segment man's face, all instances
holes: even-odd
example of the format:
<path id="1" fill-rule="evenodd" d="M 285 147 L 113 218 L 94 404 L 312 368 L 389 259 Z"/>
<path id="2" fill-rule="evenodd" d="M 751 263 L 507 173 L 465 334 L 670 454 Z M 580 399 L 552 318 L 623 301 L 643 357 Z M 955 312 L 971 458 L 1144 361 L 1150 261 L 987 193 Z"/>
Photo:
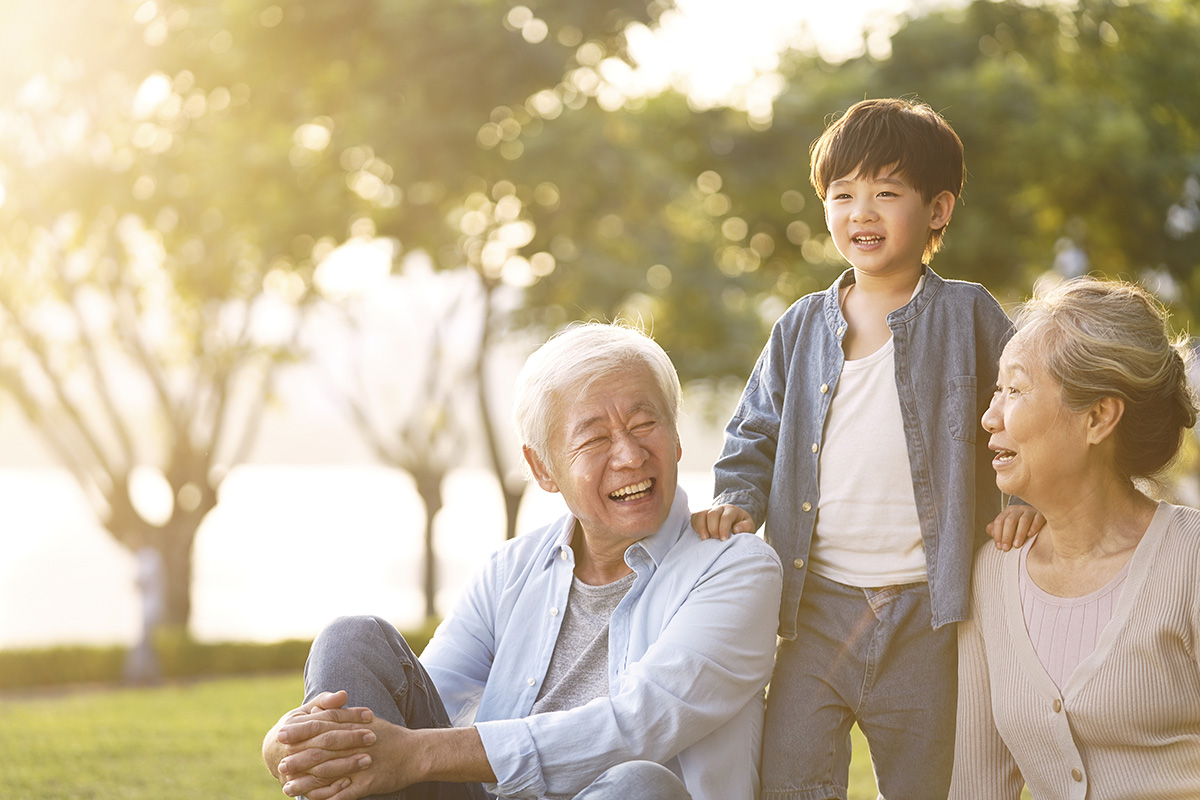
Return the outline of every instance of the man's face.
<path id="1" fill-rule="evenodd" d="M 531 469 L 543 489 L 562 494 L 566 504 L 579 523 L 588 546 L 619 550 L 657 531 L 665 521 L 674 501 L 681 447 L 663 398 L 648 368 L 634 367 L 604 377 L 563 397 L 563 407 L 549 443 L 548 464 L 527 451 Z"/>

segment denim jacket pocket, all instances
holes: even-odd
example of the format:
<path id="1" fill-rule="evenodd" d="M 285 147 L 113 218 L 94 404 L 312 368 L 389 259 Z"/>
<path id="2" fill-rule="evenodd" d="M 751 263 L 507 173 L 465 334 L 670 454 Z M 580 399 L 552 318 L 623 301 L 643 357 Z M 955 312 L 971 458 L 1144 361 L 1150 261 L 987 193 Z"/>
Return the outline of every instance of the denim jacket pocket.
<path id="1" fill-rule="evenodd" d="M 954 439 L 974 444 L 977 432 L 981 425 L 977 402 L 977 378 L 973 376 L 960 376 L 949 380 L 946 387 L 945 406 L 950 434 Z"/>

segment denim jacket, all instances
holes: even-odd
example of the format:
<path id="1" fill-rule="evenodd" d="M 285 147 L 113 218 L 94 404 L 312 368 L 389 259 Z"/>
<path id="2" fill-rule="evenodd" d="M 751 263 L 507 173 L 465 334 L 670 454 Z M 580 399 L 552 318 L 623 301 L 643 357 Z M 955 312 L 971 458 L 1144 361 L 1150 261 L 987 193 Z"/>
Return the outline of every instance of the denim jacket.
<path id="1" fill-rule="evenodd" d="M 924 287 L 907 304 L 887 316 L 893 336 L 896 379 L 927 568 L 935 628 L 967 618 L 972 556 L 1002 505 L 980 420 L 994 390 L 999 356 L 1013 329 L 1010 321 L 995 299 L 981 285 L 942 279 L 926 267 Z M 855 279 L 850 269 L 825 291 L 800 298 L 777 321 L 725 432 L 724 450 L 714 467 L 716 504 L 730 504 L 748 511 L 778 553 L 785 567 L 779 635 L 789 640 L 796 637 L 796 620 L 818 508 L 818 459 L 827 415 L 844 363 L 842 342 L 847 326 L 839 304 L 839 289 Z"/>

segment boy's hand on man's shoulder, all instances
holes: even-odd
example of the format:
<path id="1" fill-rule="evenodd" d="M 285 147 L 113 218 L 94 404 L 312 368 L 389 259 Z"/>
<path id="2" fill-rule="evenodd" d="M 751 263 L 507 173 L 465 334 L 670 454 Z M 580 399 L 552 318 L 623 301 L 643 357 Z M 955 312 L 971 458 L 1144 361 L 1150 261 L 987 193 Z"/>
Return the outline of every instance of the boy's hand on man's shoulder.
<path id="1" fill-rule="evenodd" d="M 1014 547 L 1019 548 L 1036 535 L 1045 523 L 1045 517 L 1030 506 L 1014 502 L 1001 511 L 993 522 L 986 525 L 986 530 L 993 540 L 996 548 L 1002 551 L 1008 551 Z"/>
<path id="2" fill-rule="evenodd" d="M 732 533 L 754 533 L 756 527 L 750 514 L 744 510 L 732 505 L 724 504 L 693 513 L 691 520 L 692 527 L 701 539 L 715 538 L 723 541 L 729 538 Z"/>

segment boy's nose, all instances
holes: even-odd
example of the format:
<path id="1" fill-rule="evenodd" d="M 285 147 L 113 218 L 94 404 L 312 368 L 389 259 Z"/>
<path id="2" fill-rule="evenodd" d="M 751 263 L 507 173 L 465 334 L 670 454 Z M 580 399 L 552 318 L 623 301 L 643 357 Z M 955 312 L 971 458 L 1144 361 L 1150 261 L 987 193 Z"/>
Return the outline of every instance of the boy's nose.
<path id="1" fill-rule="evenodd" d="M 865 201 L 855 202 L 851 212 L 851 220 L 855 222 L 860 222 L 874 220 L 876 215 L 872 203 Z"/>

